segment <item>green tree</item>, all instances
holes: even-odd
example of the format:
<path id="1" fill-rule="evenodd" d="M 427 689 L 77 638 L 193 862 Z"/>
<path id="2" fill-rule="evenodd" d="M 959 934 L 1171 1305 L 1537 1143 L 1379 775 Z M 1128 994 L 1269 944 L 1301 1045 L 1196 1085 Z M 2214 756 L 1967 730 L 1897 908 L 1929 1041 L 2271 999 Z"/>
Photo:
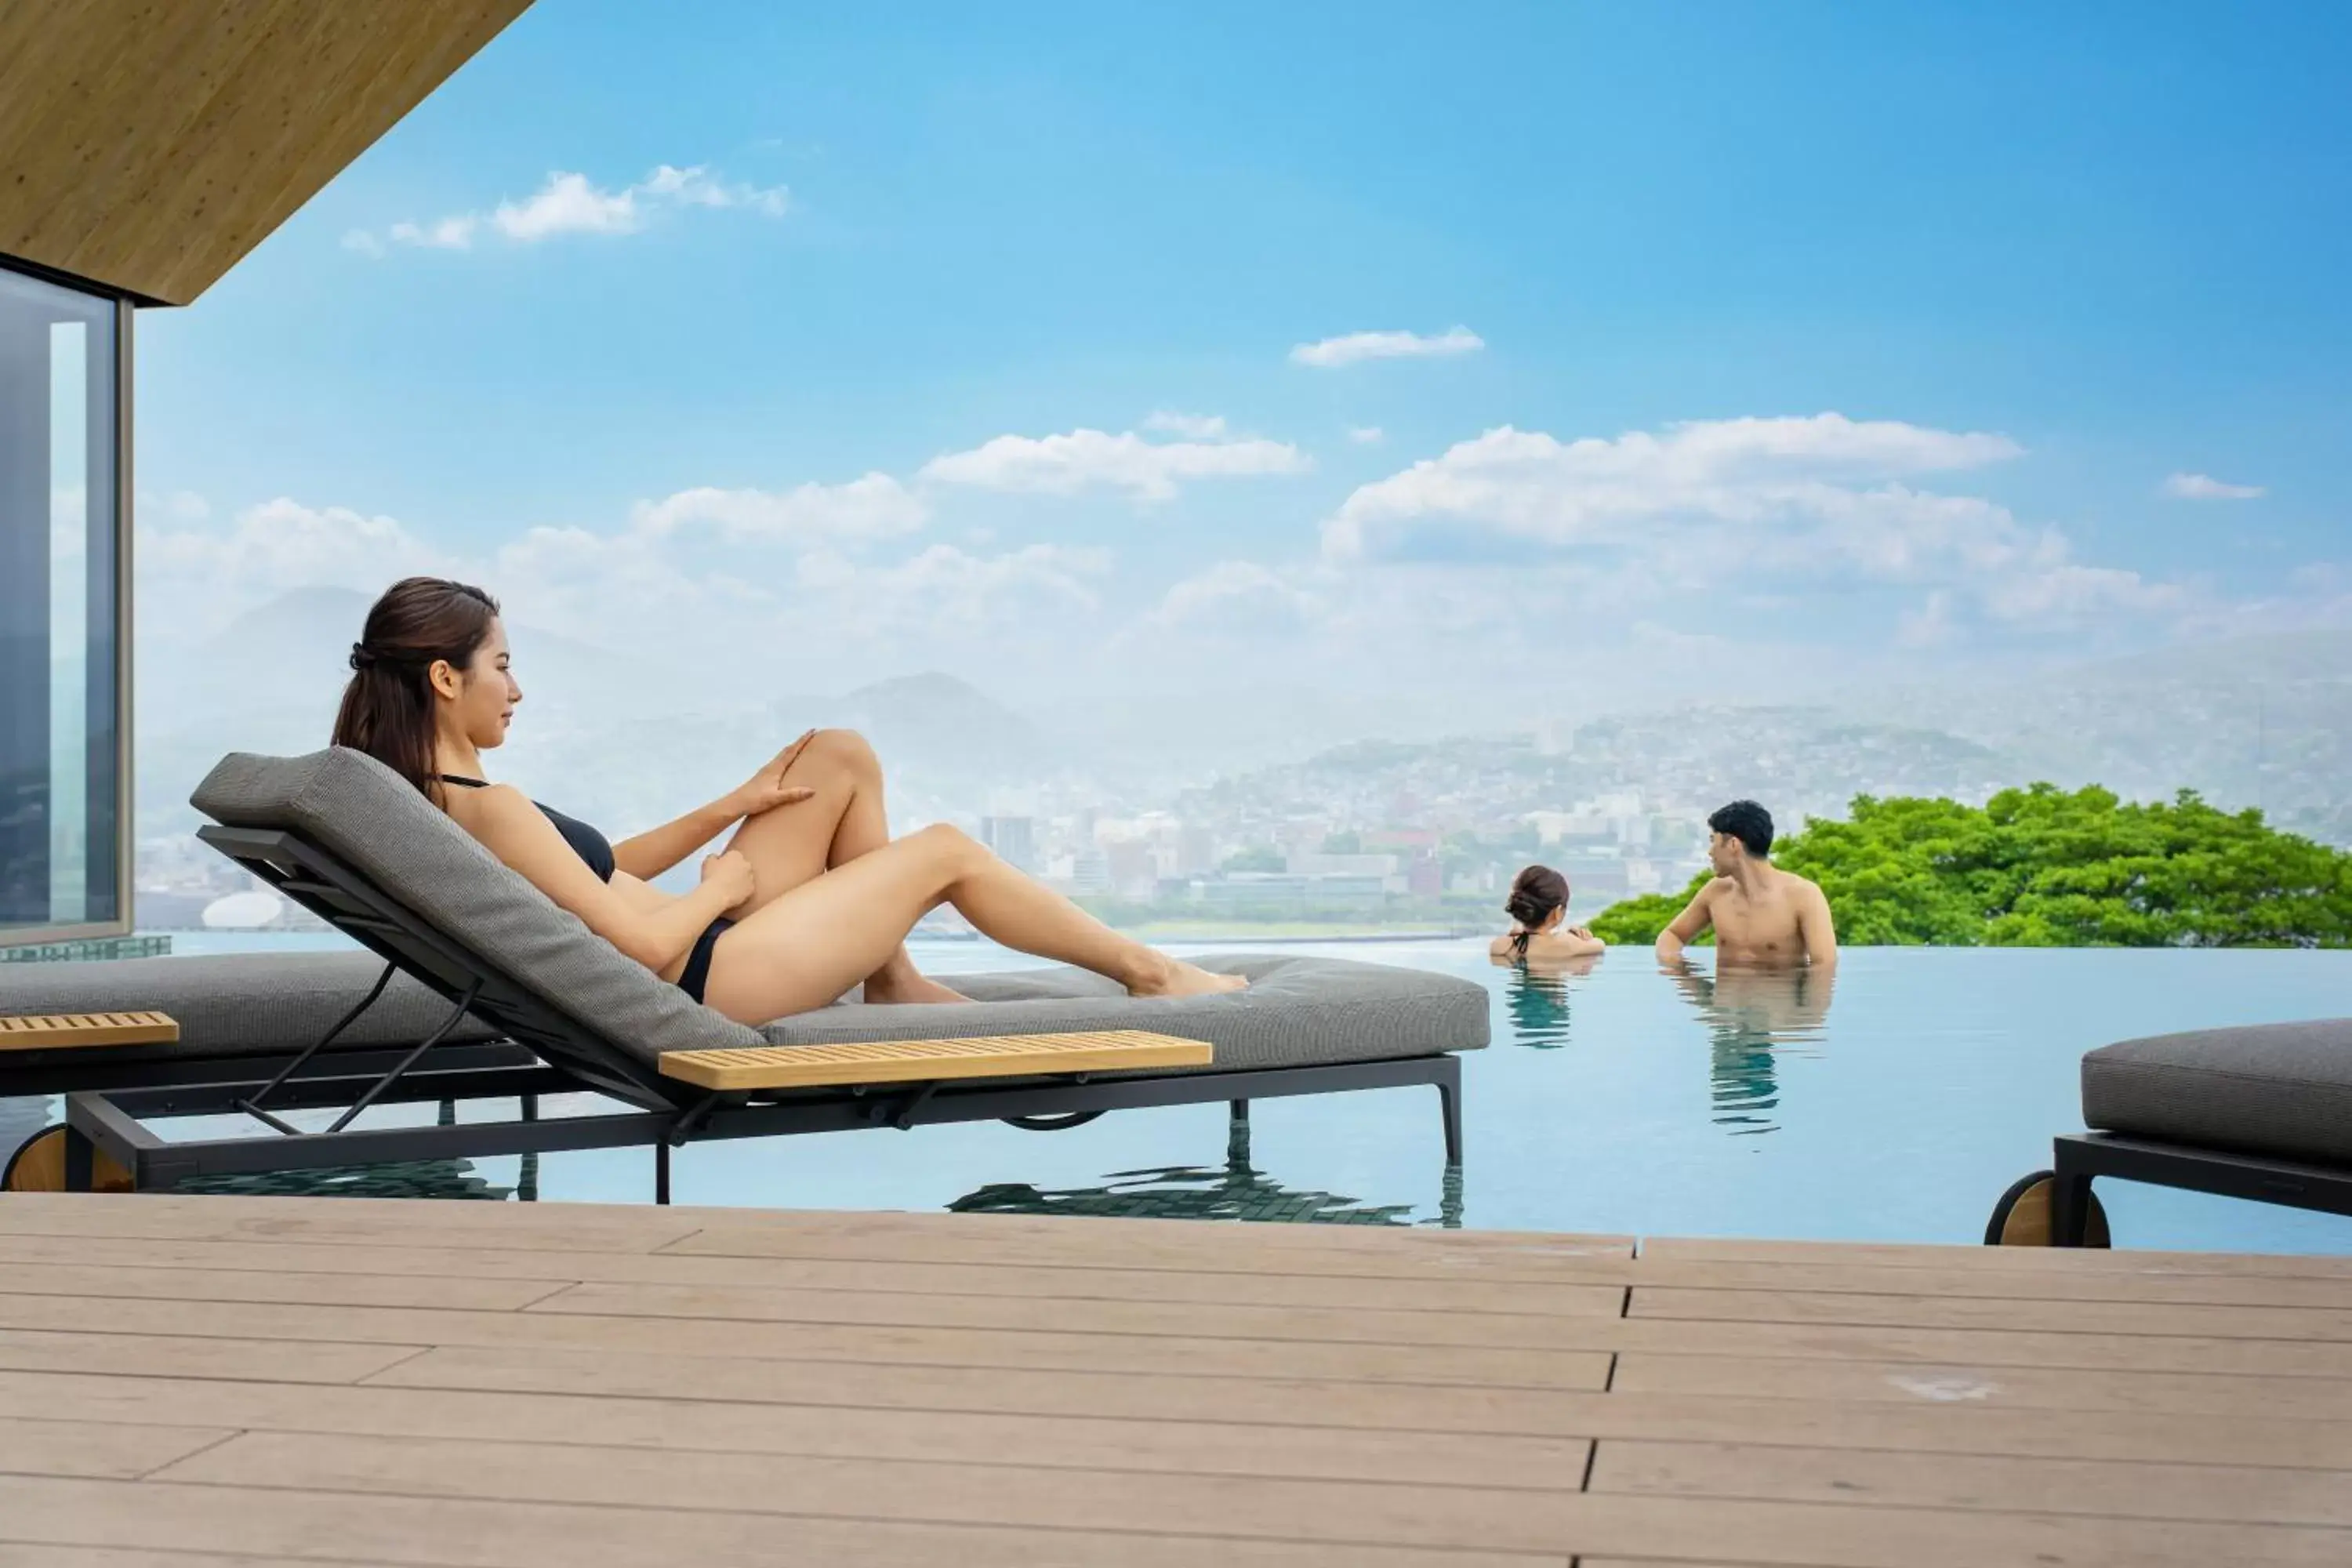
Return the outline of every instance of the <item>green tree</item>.
<path id="1" fill-rule="evenodd" d="M 2052 946 L 2352 946 L 2352 856 L 2271 827 L 2259 811 L 2223 812 L 2185 790 L 2169 802 L 2126 803 L 2097 785 L 2070 792 L 2039 784 L 1998 794 L 1980 809 L 1941 799 L 1856 797 L 1848 820 L 1815 822 L 1782 845 L 1775 862 L 1820 882 L 1836 916 L 1841 942 L 1848 944 Z M 1591 923 L 1612 942 L 1650 942 L 1706 879 L 1703 875 L 1680 895 L 1650 894 L 1612 906 Z"/>
<path id="2" fill-rule="evenodd" d="M 1685 907 L 1689 900 L 1710 878 L 1702 872 L 1680 894 L 1649 893 L 1624 900 L 1608 907 L 1588 923 L 1590 931 L 1613 946 L 1652 945 L 1666 926 Z M 1712 932 L 1701 940 L 1711 943 Z"/>

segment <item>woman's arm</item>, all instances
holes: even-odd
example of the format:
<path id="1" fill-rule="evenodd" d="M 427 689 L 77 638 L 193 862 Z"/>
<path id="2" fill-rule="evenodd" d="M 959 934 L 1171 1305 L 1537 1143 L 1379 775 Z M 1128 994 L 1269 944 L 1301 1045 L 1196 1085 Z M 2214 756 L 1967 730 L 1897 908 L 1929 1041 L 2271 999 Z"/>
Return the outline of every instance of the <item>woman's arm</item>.
<path id="1" fill-rule="evenodd" d="M 647 882 L 669 870 L 747 815 L 739 803 L 740 791 L 613 846 L 615 868 Z"/>
<path id="2" fill-rule="evenodd" d="M 738 821 L 771 809 L 809 799 L 814 793 L 812 788 L 785 786 L 782 779 L 815 732 L 813 729 L 787 746 L 742 785 L 716 801 L 614 846 L 615 868 L 647 882 L 665 873 Z"/>
<path id="3" fill-rule="evenodd" d="M 481 790 L 473 816 L 476 837 L 499 858 L 621 952 L 658 974 L 683 958 L 709 923 L 751 894 L 749 862 L 739 855 L 725 874 L 708 876 L 695 891 L 654 909 L 640 910 L 589 869 L 539 809 L 510 785 Z"/>

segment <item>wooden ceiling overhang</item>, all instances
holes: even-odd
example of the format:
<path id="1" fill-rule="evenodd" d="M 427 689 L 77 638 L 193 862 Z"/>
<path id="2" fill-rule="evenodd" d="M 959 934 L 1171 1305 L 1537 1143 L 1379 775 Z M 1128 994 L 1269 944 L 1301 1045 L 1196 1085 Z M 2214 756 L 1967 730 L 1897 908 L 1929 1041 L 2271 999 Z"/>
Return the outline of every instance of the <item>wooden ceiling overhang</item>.
<path id="1" fill-rule="evenodd" d="M 192 302 L 521 13 L 530 0 L 0 0 L 0 255 L 151 303 Z"/>

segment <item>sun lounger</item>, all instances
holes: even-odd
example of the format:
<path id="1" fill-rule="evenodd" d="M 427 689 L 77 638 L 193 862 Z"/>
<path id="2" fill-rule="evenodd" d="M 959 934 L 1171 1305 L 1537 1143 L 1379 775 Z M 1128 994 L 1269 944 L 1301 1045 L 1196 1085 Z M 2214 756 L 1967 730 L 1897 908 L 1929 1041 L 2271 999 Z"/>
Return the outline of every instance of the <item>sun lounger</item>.
<path id="1" fill-rule="evenodd" d="M 2352 1215 L 2352 1018 L 2193 1031 L 2119 1042 L 2087 1053 L 2081 1068 L 2084 1131 L 2054 1139 L 2053 1169 L 2022 1178 L 1998 1205 L 1986 1237 L 1989 1243 L 2075 1246 L 2105 1244 L 2105 1219 L 2091 1190 L 2095 1177 L 2105 1176 Z"/>
<path id="2" fill-rule="evenodd" d="M 449 1005 L 425 985 L 396 971 L 385 984 L 385 961 L 363 952 L 323 951 L 0 964 L 0 1018 L 157 1012 L 177 1026 L 173 1038 L 126 1038 L 85 1033 L 34 1037 L 0 1028 L 0 1099 L 272 1076 L 350 1017 L 349 1024 L 305 1069 L 345 1074 L 383 1070 L 442 1020 Z M 450 1032 L 438 1063 L 473 1066 L 528 1066 L 534 1060 L 489 1025 L 467 1017 Z"/>
<path id="3" fill-rule="evenodd" d="M 846 1002 L 751 1029 L 698 1004 L 617 952 L 499 862 L 387 770 L 359 752 L 333 749 L 293 759 L 232 755 L 206 777 L 194 801 L 215 823 L 201 837 L 444 998 L 442 1026 L 476 1019 L 532 1053 L 532 1066 L 447 1068 L 431 1057 L 438 1029 L 385 1072 L 303 1077 L 283 1086 L 278 1103 L 340 1109 L 332 1130 L 303 1132 L 266 1113 L 273 1136 L 165 1142 L 142 1118 L 241 1110 L 250 1083 L 92 1091 L 68 1096 L 69 1181 L 86 1171 L 95 1144 L 147 1188 L 196 1176 L 650 1143 L 656 1151 L 656 1199 L 667 1199 L 669 1148 L 692 1141 L 993 1119 L 1044 1131 L 1076 1125 L 1114 1109 L 1227 1100 L 1241 1114 L 1253 1099 L 1419 1084 L 1439 1088 L 1449 1162 L 1460 1154 L 1458 1052 L 1487 1043 L 1487 995 L 1475 983 L 1385 966 L 1301 957 L 1234 957 L 1207 963 L 1253 979 L 1244 992 L 1184 998 L 1133 998 L 1095 975 L 1057 969 L 956 978 L 970 1004 L 891 1007 Z M 513 1100 L 526 1107 L 518 1119 L 432 1127 L 352 1127 L 357 1112 L 379 1102 Z M 585 1089 L 621 1102 L 618 1110 L 541 1119 L 532 1111 L 539 1096 Z M 890 1042 L 893 1052 L 814 1069 L 824 1047 Z M 1100 1036 L 1149 1037 L 1122 1051 Z"/>

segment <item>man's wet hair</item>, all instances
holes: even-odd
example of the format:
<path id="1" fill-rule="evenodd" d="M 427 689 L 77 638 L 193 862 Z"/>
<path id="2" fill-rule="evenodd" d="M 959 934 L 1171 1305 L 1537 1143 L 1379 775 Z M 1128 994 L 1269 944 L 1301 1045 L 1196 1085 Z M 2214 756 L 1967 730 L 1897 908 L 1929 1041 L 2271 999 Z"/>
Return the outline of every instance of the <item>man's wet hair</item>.
<path id="1" fill-rule="evenodd" d="M 1733 802 L 1718 809 L 1707 819 L 1709 829 L 1738 839 L 1752 856 L 1768 858 L 1774 839 L 1774 826 L 1769 812 L 1756 801 L 1743 799 Z"/>

